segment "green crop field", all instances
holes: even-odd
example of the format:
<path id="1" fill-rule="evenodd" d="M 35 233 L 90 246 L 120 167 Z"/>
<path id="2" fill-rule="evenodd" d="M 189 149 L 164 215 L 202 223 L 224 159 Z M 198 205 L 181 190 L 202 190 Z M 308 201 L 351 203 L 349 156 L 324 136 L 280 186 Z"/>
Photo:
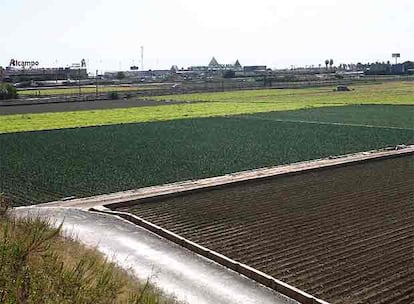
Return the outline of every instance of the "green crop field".
<path id="1" fill-rule="evenodd" d="M 76 86 L 68 88 L 57 88 L 49 89 L 51 88 L 43 89 L 45 88 L 33 89 L 22 89 L 18 90 L 18 95 L 38 95 L 42 96 L 57 95 L 70 95 L 79 94 L 79 88 Z M 119 92 L 136 91 L 146 89 L 144 90 L 150 89 L 154 89 L 158 87 L 154 86 L 98 86 L 98 92 L 102 93 L 103 92 L 110 92 L 115 91 Z M 93 93 L 97 92 L 95 86 L 81 86 L 81 94 Z"/>
<path id="2" fill-rule="evenodd" d="M 190 179 L 221 175 L 227 173 L 267 166 L 271 166 L 335 155 L 374 149 L 392 145 L 414 143 L 413 118 L 413 106 L 379 106 L 356 106 L 336 107 L 274 113 L 209 118 L 187 119 L 146 123 L 19 133 L 0 134 L 1 159 L 0 166 L 0 192 L 13 197 L 18 205 L 44 202 L 71 196 L 81 197 Z M 324 113 L 330 113 L 328 119 Z M 396 115 L 401 119 L 396 122 Z M 318 118 L 321 123 L 315 123 Z"/>
<path id="3" fill-rule="evenodd" d="M 297 103 L 309 105 L 322 103 L 343 105 L 344 104 L 414 104 L 414 82 L 389 82 L 387 83 L 358 85 L 350 86 L 353 91 L 345 92 L 334 92 L 332 87 L 309 88 L 301 89 L 278 89 L 256 90 L 236 91 L 213 93 L 188 94 L 161 96 L 155 98 L 158 100 L 173 100 L 194 101 L 217 102 L 233 102 L 244 103 L 248 102 L 261 103 Z"/>
<path id="4" fill-rule="evenodd" d="M 107 125 L 130 123 L 173 120 L 177 119 L 219 116 L 262 112 L 277 111 L 300 109 L 305 106 L 301 104 L 291 103 L 281 104 L 261 103 L 241 103 L 219 102 L 217 103 L 205 103 L 177 104 L 157 106 L 102 110 L 93 110 L 69 112 L 30 114 L 4 115 L 0 116 L 0 133 L 5 133 L 38 130 L 46 130 L 79 127 Z M 331 104 L 314 104 L 313 107 L 319 107 Z"/>
<path id="5" fill-rule="evenodd" d="M 0 133 L 67 128 L 86 126 L 93 126 L 168 120 L 188 118 L 223 116 L 229 115 L 291 110 L 332 106 L 341 106 L 353 104 L 414 104 L 414 82 L 394 82 L 381 84 L 357 86 L 353 87 L 354 91 L 348 92 L 333 92 L 331 88 L 319 88 L 287 90 L 258 90 L 179 95 L 155 97 L 159 100 L 187 100 L 188 104 L 163 105 L 157 106 L 122 109 L 94 110 L 58 113 L 50 113 L 15 115 L 0 115 Z M 191 103 L 191 101 L 206 101 L 201 103 Z"/>
<path id="6" fill-rule="evenodd" d="M 409 129 L 414 131 L 414 105 L 408 105 L 393 106 L 389 105 L 354 105 L 352 106 L 344 106 L 339 109 L 336 107 L 327 107 L 308 109 L 304 109 L 293 111 L 281 111 L 261 113 L 254 115 L 244 115 L 239 117 L 247 119 L 255 119 L 279 121 L 286 121 L 302 123 L 306 123 L 348 125 L 374 127 L 394 128 Z"/>

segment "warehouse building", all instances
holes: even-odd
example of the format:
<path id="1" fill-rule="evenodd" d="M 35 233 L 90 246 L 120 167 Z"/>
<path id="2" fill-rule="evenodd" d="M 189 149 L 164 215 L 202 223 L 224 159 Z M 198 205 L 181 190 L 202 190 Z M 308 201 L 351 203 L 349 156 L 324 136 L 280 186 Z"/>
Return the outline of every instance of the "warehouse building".
<path id="1" fill-rule="evenodd" d="M 88 78 L 87 69 L 85 68 L 65 68 L 61 67 L 57 68 L 44 68 L 22 69 L 18 69 L 10 67 L 5 67 L 7 68 L 3 69 L 2 76 L 3 81 L 8 82 L 14 83 L 30 81 L 42 81 L 59 80 L 80 79 L 84 79 Z"/>
<path id="2" fill-rule="evenodd" d="M 83 58 L 80 63 L 74 64 L 70 67 L 57 67 L 45 68 L 39 67 L 39 61 L 26 61 L 11 59 L 8 66 L 4 68 L 0 68 L 0 76 L 2 81 L 13 83 L 27 82 L 46 81 L 70 80 L 87 79 L 88 77 L 86 66 L 86 62 Z"/>

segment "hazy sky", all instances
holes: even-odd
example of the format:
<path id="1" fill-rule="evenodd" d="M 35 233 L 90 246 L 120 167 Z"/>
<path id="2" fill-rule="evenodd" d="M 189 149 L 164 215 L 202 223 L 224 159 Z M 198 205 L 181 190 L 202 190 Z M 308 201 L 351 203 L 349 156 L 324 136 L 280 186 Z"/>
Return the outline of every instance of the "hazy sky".
<path id="1" fill-rule="evenodd" d="M 386 61 L 391 59 L 391 53 L 400 52 L 403 60 L 414 60 L 414 0 L 205 0 L 45 0 L 0 0 L 0 10 L 2 30 L 0 37 L 0 65 L 7 66 L 11 58 L 19 60 L 38 60 L 41 66 L 66 66 L 85 58 L 89 63 L 89 69 L 109 70 L 126 69 L 133 63 L 140 66 L 140 45 L 144 46 L 144 69 L 170 68 L 174 64 L 185 67 L 192 65 L 206 65 L 214 55 L 220 63 L 232 63 L 238 58 L 242 65 L 264 64 L 274 68 L 318 64 L 329 58 L 333 58 L 335 63 Z"/>

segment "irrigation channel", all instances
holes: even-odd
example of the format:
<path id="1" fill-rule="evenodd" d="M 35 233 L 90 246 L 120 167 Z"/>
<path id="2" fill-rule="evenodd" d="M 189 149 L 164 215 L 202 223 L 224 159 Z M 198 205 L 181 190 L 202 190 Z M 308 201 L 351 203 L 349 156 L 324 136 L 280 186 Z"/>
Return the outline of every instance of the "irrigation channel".
<path id="1" fill-rule="evenodd" d="M 174 294 L 178 299 L 194 303 L 328 303 L 287 284 L 211 250 L 203 247 L 137 216 L 113 210 L 136 205 L 142 201 L 146 202 L 163 198 L 173 198 L 182 194 L 195 193 L 209 189 L 221 189 L 231 185 L 272 178 L 276 176 L 289 176 L 324 169 L 346 167 L 350 165 L 414 154 L 414 146 L 360 153 L 270 168 L 265 168 L 218 177 L 139 189 L 87 198 L 64 201 L 52 202 L 35 206 L 15 208 L 15 212 L 20 216 L 32 216 L 37 215 L 49 218 L 57 224 L 64 220 L 64 231 L 75 236 L 84 244 L 95 247 L 126 269 L 131 269 L 141 278 L 151 277 L 153 282 L 168 294 Z M 99 212 L 91 212 L 87 210 L 94 210 Z"/>

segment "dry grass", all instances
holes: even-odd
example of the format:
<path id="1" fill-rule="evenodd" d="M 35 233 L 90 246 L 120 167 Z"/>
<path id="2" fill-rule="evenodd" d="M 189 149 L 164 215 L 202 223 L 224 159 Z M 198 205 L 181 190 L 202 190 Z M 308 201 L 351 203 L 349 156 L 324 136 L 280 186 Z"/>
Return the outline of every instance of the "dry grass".
<path id="1" fill-rule="evenodd" d="M 106 260 L 95 250 L 87 248 L 76 242 L 62 237 L 61 227 L 54 228 L 46 221 L 39 218 L 16 218 L 10 215 L 4 198 L 0 195 L 0 303 L 20 303 L 24 304 L 51 303 L 89 303 L 93 304 L 108 303 L 144 303 L 148 304 L 163 303 L 172 303 L 176 301 L 164 298 L 148 281 L 144 284 L 139 283 L 127 273 Z"/>

